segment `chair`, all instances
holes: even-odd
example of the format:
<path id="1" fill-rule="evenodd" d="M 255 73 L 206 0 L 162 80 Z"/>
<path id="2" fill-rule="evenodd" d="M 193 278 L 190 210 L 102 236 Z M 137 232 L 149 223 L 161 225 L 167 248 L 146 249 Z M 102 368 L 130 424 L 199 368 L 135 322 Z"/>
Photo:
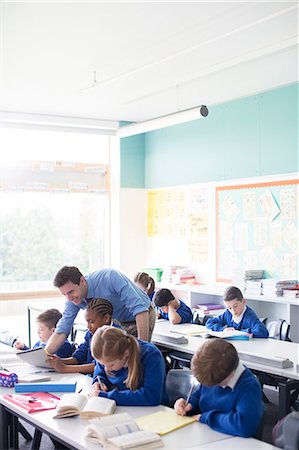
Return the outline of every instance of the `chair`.
<path id="1" fill-rule="evenodd" d="M 165 386 L 169 401 L 169 405 L 167 406 L 173 407 L 175 402 L 178 398 L 187 398 L 192 388 L 197 381 L 193 376 L 189 369 L 171 369 L 168 373 L 166 379 Z"/>
<path id="2" fill-rule="evenodd" d="M 285 450 L 298 450 L 299 446 L 299 412 L 291 412 L 276 424 L 273 430 L 273 441 L 274 445 Z"/>
<path id="3" fill-rule="evenodd" d="M 283 319 L 279 319 L 265 318 L 262 320 L 266 327 L 269 333 L 269 338 L 291 342 L 291 340 L 289 336 L 290 330 L 290 325 Z"/>
<path id="4" fill-rule="evenodd" d="M 189 370 L 191 363 L 192 355 L 187 353 L 181 352 L 172 351 L 168 353 L 166 357 L 167 361 L 168 368 L 169 366 L 170 370 L 172 369 L 179 369 L 188 368 Z"/>

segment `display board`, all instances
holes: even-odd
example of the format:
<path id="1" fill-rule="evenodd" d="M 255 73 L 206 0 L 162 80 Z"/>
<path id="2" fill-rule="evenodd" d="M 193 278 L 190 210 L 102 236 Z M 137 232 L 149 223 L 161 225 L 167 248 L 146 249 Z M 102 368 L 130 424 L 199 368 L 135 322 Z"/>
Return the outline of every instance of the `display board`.
<path id="1" fill-rule="evenodd" d="M 252 184 L 221 186 L 216 187 L 216 281 L 223 282 L 231 282 L 236 272 L 248 269 L 265 269 L 267 277 L 272 277 L 276 279 L 298 279 L 298 179 L 287 180 L 266 182 Z"/>

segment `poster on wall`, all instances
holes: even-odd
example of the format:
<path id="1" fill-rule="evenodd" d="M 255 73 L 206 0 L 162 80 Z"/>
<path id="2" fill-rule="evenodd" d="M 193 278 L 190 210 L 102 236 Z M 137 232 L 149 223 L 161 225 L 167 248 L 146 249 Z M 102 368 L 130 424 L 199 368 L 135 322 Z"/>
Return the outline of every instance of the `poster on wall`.
<path id="1" fill-rule="evenodd" d="M 267 277 L 278 279 L 298 279 L 298 273 L 298 180 L 284 180 L 280 181 L 241 185 L 222 186 L 216 187 L 216 279 L 220 282 L 232 282 L 234 273 L 251 269 L 261 269 L 265 271 Z"/>

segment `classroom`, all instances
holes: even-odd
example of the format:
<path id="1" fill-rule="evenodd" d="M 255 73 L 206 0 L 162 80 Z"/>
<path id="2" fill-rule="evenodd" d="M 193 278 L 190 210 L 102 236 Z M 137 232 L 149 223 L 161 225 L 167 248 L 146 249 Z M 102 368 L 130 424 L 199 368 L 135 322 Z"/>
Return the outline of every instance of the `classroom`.
<path id="1" fill-rule="evenodd" d="M 56 308 L 63 314 L 65 298 L 76 304 L 62 284 L 53 285 L 54 277 L 63 266 L 76 266 L 85 275 L 105 269 L 119 272 L 133 283 L 138 272 L 148 273 L 155 283 L 155 291 L 166 289 L 191 309 L 193 324 L 205 326 L 208 319 L 226 311 L 225 292 L 231 286 L 238 286 L 246 302 L 246 311 L 252 309 L 269 333 L 269 338 L 232 341 L 242 363 L 263 380 L 270 403 L 264 398 L 266 423 L 263 436 L 247 442 L 248 448 L 270 450 L 274 445 L 271 434 L 276 422 L 293 412 L 299 414 L 299 356 L 298 151 L 298 1 L 175 2 L 119 1 L 25 1 L 1 2 L 2 44 L 1 95 L 1 151 L 0 344 L 1 368 L 8 357 L 5 342 L 19 341 L 29 348 L 37 341 L 37 318 L 45 309 Z M 175 340 L 170 322 L 158 319 L 152 331 L 152 343 L 162 351 L 167 370 L 188 370 L 202 339 L 189 330 Z M 247 448 L 240 437 L 218 434 L 200 422 L 206 440 L 198 440 L 198 429 L 193 424 L 162 437 L 165 448 L 181 448 L 190 426 L 190 448 Z M 54 448 L 45 428 L 52 411 L 35 414 L 37 423 L 28 422 L 30 435 L 39 427 L 43 434 L 28 442 L 11 424 L 10 446 L 16 448 L 50 450 Z M 64 435 L 53 425 L 50 431 L 62 448 L 100 448 L 97 443 L 88 447 L 85 440 L 71 441 L 72 417 Z M 69 339 L 75 349 L 83 342 L 86 329 L 85 309 L 81 308 L 70 329 Z M 140 313 L 119 317 L 116 300 L 111 298 L 116 321 L 128 323 Z M 140 321 L 136 320 L 137 337 L 148 340 Z M 90 285 L 83 282 L 79 294 L 90 292 Z M 133 417 L 138 417 L 135 407 L 131 406 Z M 8 420 L 13 424 L 17 417 L 13 414 Z M 7 403 L 1 400 L 0 405 L 6 411 Z"/>

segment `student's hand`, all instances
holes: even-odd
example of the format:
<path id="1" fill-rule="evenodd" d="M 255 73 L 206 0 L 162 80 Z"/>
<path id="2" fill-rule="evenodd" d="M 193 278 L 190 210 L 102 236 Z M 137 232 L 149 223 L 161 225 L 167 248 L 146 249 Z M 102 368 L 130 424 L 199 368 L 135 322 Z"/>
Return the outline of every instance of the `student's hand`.
<path id="1" fill-rule="evenodd" d="M 226 331 L 233 331 L 236 329 L 233 327 L 227 327 L 223 330 Z"/>
<path id="2" fill-rule="evenodd" d="M 13 345 L 14 348 L 21 350 L 25 348 L 26 347 L 24 343 L 18 340 L 16 340 Z"/>
<path id="3" fill-rule="evenodd" d="M 96 389 L 92 390 L 89 394 L 88 397 L 98 397 L 100 392 L 100 390 L 97 390 Z"/>
<path id="4" fill-rule="evenodd" d="M 50 364 L 52 368 L 53 368 L 58 372 L 64 373 L 66 366 L 60 358 L 59 356 L 55 355 L 51 355 L 47 360 Z"/>
<path id="5" fill-rule="evenodd" d="M 159 319 L 161 318 L 161 314 L 157 312 L 156 314 L 156 318 Z"/>
<path id="6" fill-rule="evenodd" d="M 198 415 L 193 415 L 192 418 L 193 418 L 197 421 L 199 421 L 201 414 L 196 414 Z"/>
<path id="7" fill-rule="evenodd" d="M 185 416 L 187 412 L 188 412 L 192 409 L 192 405 L 189 403 L 187 403 L 185 399 L 181 398 L 177 400 L 174 405 L 174 409 L 177 414 L 183 416 Z"/>
<path id="8" fill-rule="evenodd" d="M 93 388 L 99 391 L 107 392 L 108 390 L 107 386 L 102 381 L 98 381 L 93 384 Z"/>

